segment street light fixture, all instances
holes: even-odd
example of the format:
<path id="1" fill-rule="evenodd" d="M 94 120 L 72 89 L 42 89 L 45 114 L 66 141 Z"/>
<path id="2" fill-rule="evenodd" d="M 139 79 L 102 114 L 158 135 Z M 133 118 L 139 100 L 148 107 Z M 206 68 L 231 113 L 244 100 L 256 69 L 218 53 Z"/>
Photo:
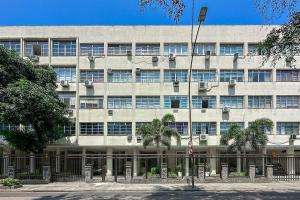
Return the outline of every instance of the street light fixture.
<path id="1" fill-rule="evenodd" d="M 190 149 L 188 150 L 192 165 L 192 186 L 194 189 L 194 166 L 193 147 L 192 129 L 191 110 L 192 103 L 191 100 L 191 81 L 192 69 L 194 53 L 195 48 L 199 32 L 201 25 L 205 20 L 208 8 L 209 7 L 202 7 L 199 14 L 198 21 L 199 22 L 197 31 L 195 39 L 193 43 L 192 44 L 192 50 L 190 66 L 189 71 L 188 88 L 188 92 L 189 110 L 189 136 L 190 138 L 188 148 Z"/>

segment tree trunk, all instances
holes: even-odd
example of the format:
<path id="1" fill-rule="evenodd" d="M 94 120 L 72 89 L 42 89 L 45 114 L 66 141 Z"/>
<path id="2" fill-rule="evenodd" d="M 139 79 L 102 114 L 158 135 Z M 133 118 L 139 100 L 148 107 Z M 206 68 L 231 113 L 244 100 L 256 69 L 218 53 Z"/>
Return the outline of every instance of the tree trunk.
<path id="1" fill-rule="evenodd" d="M 243 154 L 243 172 L 246 172 L 246 149 L 244 149 Z"/>

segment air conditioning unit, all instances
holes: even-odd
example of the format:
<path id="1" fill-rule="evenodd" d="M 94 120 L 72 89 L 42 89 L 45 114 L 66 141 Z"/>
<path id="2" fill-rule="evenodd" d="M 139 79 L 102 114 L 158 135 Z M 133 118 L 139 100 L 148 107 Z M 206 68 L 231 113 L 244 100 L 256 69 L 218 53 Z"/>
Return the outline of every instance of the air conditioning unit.
<path id="1" fill-rule="evenodd" d="M 69 87 L 69 83 L 68 80 L 61 80 L 60 85 L 63 87 Z"/>
<path id="2" fill-rule="evenodd" d="M 128 135 L 127 138 L 128 141 L 132 141 L 132 135 Z"/>
<path id="3" fill-rule="evenodd" d="M 176 60 L 176 55 L 172 54 L 169 54 L 169 61 L 171 61 L 171 62 Z"/>
<path id="4" fill-rule="evenodd" d="M 126 50 L 127 56 L 132 56 L 132 51 L 131 50 L 127 50 L 127 52 Z"/>
<path id="5" fill-rule="evenodd" d="M 236 80 L 235 79 L 231 79 L 229 82 L 229 86 L 232 87 L 234 87 L 236 84 Z"/>
<path id="6" fill-rule="evenodd" d="M 238 53 L 234 53 L 234 61 L 236 62 L 238 59 L 239 58 L 239 54 Z"/>
<path id="7" fill-rule="evenodd" d="M 84 85 L 87 87 L 93 87 L 93 81 L 89 80 L 85 80 Z"/>
<path id="8" fill-rule="evenodd" d="M 67 113 L 70 115 L 74 114 L 73 113 L 73 110 L 71 109 L 67 109 Z"/>
<path id="9" fill-rule="evenodd" d="M 174 81 L 173 83 L 173 87 L 179 87 L 179 81 Z"/>
<path id="10" fill-rule="evenodd" d="M 210 59 L 211 55 L 211 51 L 206 51 L 205 54 L 205 59 L 208 60 Z"/>
<path id="11" fill-rule="evenodd" d="M 291 136 L 290 134 L 290 139 L 292 140 L 296 140 L 297 139 L 297 135 L 296 134 L 292 134 Z"/>
<path id="12" fill-rule="evenodd" d="M 108 110 L 108 115 L 111 116 L 113 115 L 113 110 L 111 109 Z"/>
<path id="13" fill-rule="evenodd" d="M 223 106 L 222 111 L 224 113 L 229 113 L 230 111 L 230 107 L 226 107 L 228 106 L 224 107 Z"/>
<path id="14" fill-rule="evenodd" d="M 154 63 L 158 62 L 158 56 L 153 56 L 152 59 L 153 64 Z"/>
<path id="15" fill-rule="evenodd" d="M 137 136 L 137 143 L 141 143 L 142 139 L 142 137 L 141 136 Z"/>
<path id="16" fill-rule="evenodd" d="M 107 70 L 108 74 L 111 74 L 112 72 L 112 68 L 108 68 Z"/>
<path id="17" fill-rule="evenodd" d="M 93 63 L 94 61 L 95 63 L 95 56 L 89 55 L 88 58 L 89 62 Z"/>
<path id="18" fill-rule="evenodd" d="M 200 141 L 207 141 L 208 138 L 208 134 L 200 134 L 199 138 L 200 136 Z"/>
<path id="19" fill-rule="evenodd" d="M 204 91 L 208 89 L 208 82 L 207 82 L 202 81 L 198 83 L 198 90 L 200 91 Z"/>
<path id="20" fill-rule="evenodd" d="M 39 56 L 38 55 L 34 55 L 29 58 L 34 62 L 39 62 Z"/>
<path id="21" fill-rule="evenodd" d="M 137 74 L 141 73 L 141 69 L 140 68 L 136 68 L 136 72 Z"/>

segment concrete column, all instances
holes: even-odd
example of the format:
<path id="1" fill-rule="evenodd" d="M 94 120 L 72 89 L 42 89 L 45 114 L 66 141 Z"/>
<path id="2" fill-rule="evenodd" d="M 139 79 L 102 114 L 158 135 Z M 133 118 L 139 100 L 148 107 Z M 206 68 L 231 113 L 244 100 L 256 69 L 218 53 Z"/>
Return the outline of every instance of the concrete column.
<path id="1" fill-rule="evenodd" d="M 245 41 L 243 45 L 244 47 L 243 46 L 244 53 L 243 51 L 245 57 L 246 56 L 248 55 L 248 43 L 246 42 Z"/>
<path id="2" fill-rule="evenodd" d="M 186 156 L 185 160 L 186 158 L 185 163 L 185 176 L 189 176 L 189 156 L 190 155 L 186 154 Z"/>
<path id="3" fill-rule="evenodd" d="M 86 174 L 85 173 L 86 159 L 86 150 L 84 147 L 82 150 L 82 175 Z"/>
<path id="4" fill-rule="evenodd" d="M 210 151 L 210 155 L 211 157 L 209 161 L 210 163 L 210 173 L 211 175 L 215 175 L 216 174 L 217 164 L 217 160 L 215 156 L 217 155 L 217 151 L 216 148 L 211 148 Z"/>
<path id="5" fill-rule="evenodd" d="M 204 163 L 200 163 L 199 165 L 198 163 L 198 177 L 199 181 L 203 182 L 205 179 L 205 167 Z"/>
<path id="6" fill-rule="evenodd" d="M 112 157 L 113 151 L 112 153 L 112 148 L 107 148 L 107 155 L 106 160 L 107 168 L 106 166 L 107 172 L 106 176 L 107 175 L 108 176 L 112 176 L 112 170 L 113 166 Z"/>
<path id="7" fill-rule="evenodd" d="M 267 169 L 266 176 L 269 181 L 272 181 L 273 179 L 273 165 L 266 165 Z"/>
<path id="8" fill-rule="evenodd" d="M 3 157 L 3 174 L 6 176 L 8 176 L 8 167 L 9 163 L 8 165 L 9 161 L 9 158 L 7 154 L 4 154 Z"/>
<path id="9" fill-rule="evenodd" d="M 221 166 L 221 178 L 223 181 L 227 181 L 228 179 L 228 164 L 226 163 L 222 163 Z"/>
<path id="10" fill-rule="evenodd" d="M 68 170 L 67 169 L 67 157 L 68 153 L 67 150 L 65 150 L 64 155 L 64 171 Z"/>
<path id="11" fill-rule="evenodd" d="M 134 149 L 134 153 L 133 151 L 134 155 L 133 160 L 133 176 L 136 177 L 137 175 L 138 163 L 138 159 L 137 158 L 138 154 L 137 149 Z"/>
<path id="12" fill-rule="evenodd" d="M 161 177 L 162 179 L 166 179 L 168 177 L 168 173 L 167 164 L 165 163 L 161 163 Z"/>
<path id="13" fill-rule="evenodd" d="M 86 165 L 84 169 L 85 169 L 84 176 L 85 174 L 85 182 L 90 182 L 92 178 L 92 165 Z"/>
<path id="14" fill-rule="evenodd" d="M 289 147 L 287 150 L 287 175 L 295 175 L 295 162 L 294 151 L 294 147 Z"/>
<path id="15" fill-rule="evenodd" d="M 272 82 L 276 82 L 276 69 L 274 67 L 272 70 Z"/>
<path id="16" fill-rule="evenodd" d="M 254 181 L 255 175 L 255 165 L 251 164 L 249 166 L 249 177 L 252 182 Z"/>
<path id="17" fill-rule="evenodd" d="M 32 153 L 30 153 L 30 162 L 29 166 L 30 170 L 30 173 L 34 173 L 35 169 L 35 155 Z"/>
<path id="18" fill-rule="evenodd" d="M 51 178 L 50 170 L 50 166 L 43 166 L 43 180 L 47 182 L 50 182 L 50 176 Z"/>
<path id="19" fill-rule="evenodd" d="M 8 177 L 11 178 L 15 178 L 15 167 L 13 166 L 8 166 Z"/>
<path id="20" fill-rule="evenodd" d="M 131 181 L 132 177 L 132 166 L 129 162 L 129 164 L 126 164 L 125 169 L 125 177 L 126 181 Z"/>
<path id="21" fill-rule="evenodd" d="M 55 170 L 56 168 L 56 173 L 60 173 L 60 151 L 59 147 L 56 151 L 56 167 Z"/>
<path id="22" fill-rule="evenodd" d="M 237 172 L 239 172 L 240 174 L 241 170 L 241 153 L 239 150 L 237 153 Z"/>

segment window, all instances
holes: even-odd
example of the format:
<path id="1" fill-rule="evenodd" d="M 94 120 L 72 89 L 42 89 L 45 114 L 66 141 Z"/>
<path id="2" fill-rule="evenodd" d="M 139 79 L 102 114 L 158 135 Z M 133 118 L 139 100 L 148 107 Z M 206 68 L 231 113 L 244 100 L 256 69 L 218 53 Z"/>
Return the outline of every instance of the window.
<path id="1" fill-rule="evenodd" d="M 168 44 L 164 44 L 164 55 L 171 55 L 169 54 L 178 55 L 188 55 L 188 44 L 186 43 L 166 43 Z"/>
<path id="2" fill-rule="evenodd" d="M 76 41 L 74 40 L 53 40 L 53 44 L 52 55 L 55 56 L 76 56 Z"/>
<path id="3" fill-rule="evenodd" d="M 53 67 L 53 70 L 56 72 L 57 76 L 57 82 L 59 82 L 63 80 L 66 80 L 70 82 L 76 82 L 76 68 L 74 67 Z"/>
<path id="4" fill-rule="evenodd" d="M 261 109 L 266 108 L 271 108 L 272 106 L 272 96 L 248 96 L 248 108 L 254 109 L 252 108 L 259 108 Z"/>
<path id="5" fill-rule="evenodd" d="M 220 47 L 220 55 L 235 55 L 233 54 L 238 53 L 240 57 L 241 56 L 243 55 L 243 44 L 221 44 Z"/>
<path id="6" fill-rule="evenodd" d="M 108 54 L 109 56 L 122 55 L 127 55 L 128 50 L 129 51 L 132 51 L 132 44 L 108 44 Z"/>
<path id="7" fill-rule="evenodd" d="M 76 93 L 74 92 L 59 92 L 58 95 L 60 100 L 65 104 L 67 108 L 71 109 L 75 109 L 76 107 Z"/>
<path id="8" fill-rule="evenodd" d="M 212 81 L 216 81 L 216 72 L 214 69 L 213 71 L 207 70 L 192 70 L 192 80 L 195 81 L 207 81 L 205 82 Z"/>
<path id="9" fill-rule="evenodd" d="M 188 71 L 186 70 L 164 70 L 164 82 L 172 82 L 176 81 L 183 82 L 187 82 L 188 76 Z"/>
<path id="10" fill-rule="evenodd" d="M 103 107 L 103 96 L 80 96 L 80 108 L 83 109 L 102 109 Z"/>
<path id="11" fill-rule="evenodd" d="M 108 82 L 131 82 L 132 78 L 132 74 L 131 70 L 112 70 L 112 72 L 110 73 L 108 73 Z"/>
<path id="12" fill-rule="evenodd" d="M 272 71 L 270 70 L 249 70 L 248 73 L 248 81 L 251 82 L 267 82 L 272 81 L 271 76 L 272 75 Z"/>
<path id="13" fill-rule="evenodd" d="M 279 82 L 291 82 L 298 81 L 300 80 L 299 75 L 299 70 L 277 70 L 276 73 L 276 80 Z"/>
<path id="14" fill-rule="evenodd" d="M 257 55 L 262 55 L 264 54 L 264 50 L 259 49 L 258 44 L 248 44 L 248 55 L 254 56 Z"/>
<path id="15" fill-rule="evenodd" d="M 140 72 L 136 74 L 136 82 L 145 83 L 160 82 L 160 71 L 158 70 L 141 70 Z"/>
<path id="16" fill-rule="evenodd" d="M 244 127 L 244 123 L 242 122 L 221 122 L 220 125 L 220 133 L 221 135 L 227 132 L 231 126 L 236 125 L 240 127 L 242 130 Z"/>
<path id="17" fill-rule="evenodd" d="M 80 55 L 83 56 L 99 56 L 104 55 L 104 44 L 80 44 Z"/>
<path id="18" fill-rule="evenodd" d="M 187 108 L 188 106 L 188 100 L 187 96 L 164 96 L 164 108 Z"/>
<path id="19" fill-rule="evenodd" d="M 221 70 L 220 73 L 220 82 L 229 82 L 231 80 L 235 80 L 239 82 L 242 82 L 243 80 L 244 75 L 244 71 L 242 70 Z"/>
<path id="20" fill-rule="evenodd" d="M 188 133 L 188 122 L 170 122 L 172 123 L 168 123 L 167 126 L 170 128 L 177 130 L 180 135 L 187 135 Z"/>
<path id="21" fill-rule="evenodd" d="M 132 133 L 132 123 L 130 122 L 108 122 L 107 125 L 108 135 L 131 135 Z"/>
<path id="22" fill-rule="evenodd" d="M 299 133 L 299 122 L 277 122 L 277 134 L 282 135 L 289 135 L 294 134 L 298 135 Z"/>
<path id="23" fill-rule="evenodd" d="M 160 44 L 136 44 L 136 51 L 135 55 L 141 56 L 145 55 L 146 56 L 153 56 L 160 55 Z"/>
<path id="24" fill-rule="evenodd" d="M 243 108 L 243 96 L 220 96 L 220 105 L 223 109 L 223 107 L 238 108 Z"/>
<path id="25" fill-rule="evenodd" d="M 132 108 L 132 98 L 129 96 L 112 96 L 108 97 L 108 108 L 111 109 L 119 109 Z"/>
<path id="26" fill-rule="evenodd" d="M 71 123 L 70 125 L 66 126 L 64 126 L 64 133 L 69 136 L 74 136 L 76 133 L 76 129 L 75 122 Z"/>
<path id="27" fill-rule="evenodd" d="M 212 108 L 216 108 L 216 96 L 192 96 L 192 107 L 195 109 Z"/>
<path id="28" fill-rule="evenodd" d="M 140 134 L 138 132 L 139 127 L 140 128 L 144 125 L 149 125 L 152 123 L 150 122 L 136 122 L 136 134 Z"/>
<path id="29" fill-rule="evenodd" d="M 40 56 L 48 56 L 48 41 L 26 41 L 25 44 L 25 56 L 31 56 L 35 55 Z"/>
<path id="30" fill-rule="evenodd" d="M 10 124 L 6 123 L 0 122 L 0 131 L 5 130 L 10 130 Z"/>
<path id="31" fill-rule="evenodd" d="M 14 50 L 18 56 L 19 54 L 20 56 L 21 52 L 20 49 L 21 45 L 19 40 L 13 40 L 11 41 L 0 41 L 0 47 L 3 47 L 10 50 Z"/>
<path id="32" fill-rule="evenodd" d="M 160 97 L 158 96 L 137 96 L 136 99 L 136 108 L 143 109 L 148 108 L 152 109 L 156 109 L 160 108 Z"/>
<path id="33" fill-rule="evenodd" d="M 192 122 L 192 131 L 193 135 L 207 134 L 210 135 L 216 135 L 216 122 Z"/>
<path id="34" fill-rule="evenodd" d="M 215 55 L 216 53 L 216 45 L 213 43 L 198 43 L 195 45 L 194 54 L 195 55 L 205 55 L 207 51 L 210 51 L 210 55 Z"/>
<path id="35" fill-rule="evenodd" d="M 277 108 L 299 108 L 299 96 L 277 96 Z"/>
<path id="36" fill-rule="evenodd" d="M 92 81 L 97 83 L 98 82 L 104 82 L 104 70 L 81 70 L 80 73 L 80 82 L 83 82 L 87 80 Z"/>
<path id="37" fill-rule="evenodd" d="M 104 123 L 102 122 L 93 122 L 83 123 L 84 122 L 80 123 L 80 134 L 83 135 L 103 135 L 104 133 Z"/>

